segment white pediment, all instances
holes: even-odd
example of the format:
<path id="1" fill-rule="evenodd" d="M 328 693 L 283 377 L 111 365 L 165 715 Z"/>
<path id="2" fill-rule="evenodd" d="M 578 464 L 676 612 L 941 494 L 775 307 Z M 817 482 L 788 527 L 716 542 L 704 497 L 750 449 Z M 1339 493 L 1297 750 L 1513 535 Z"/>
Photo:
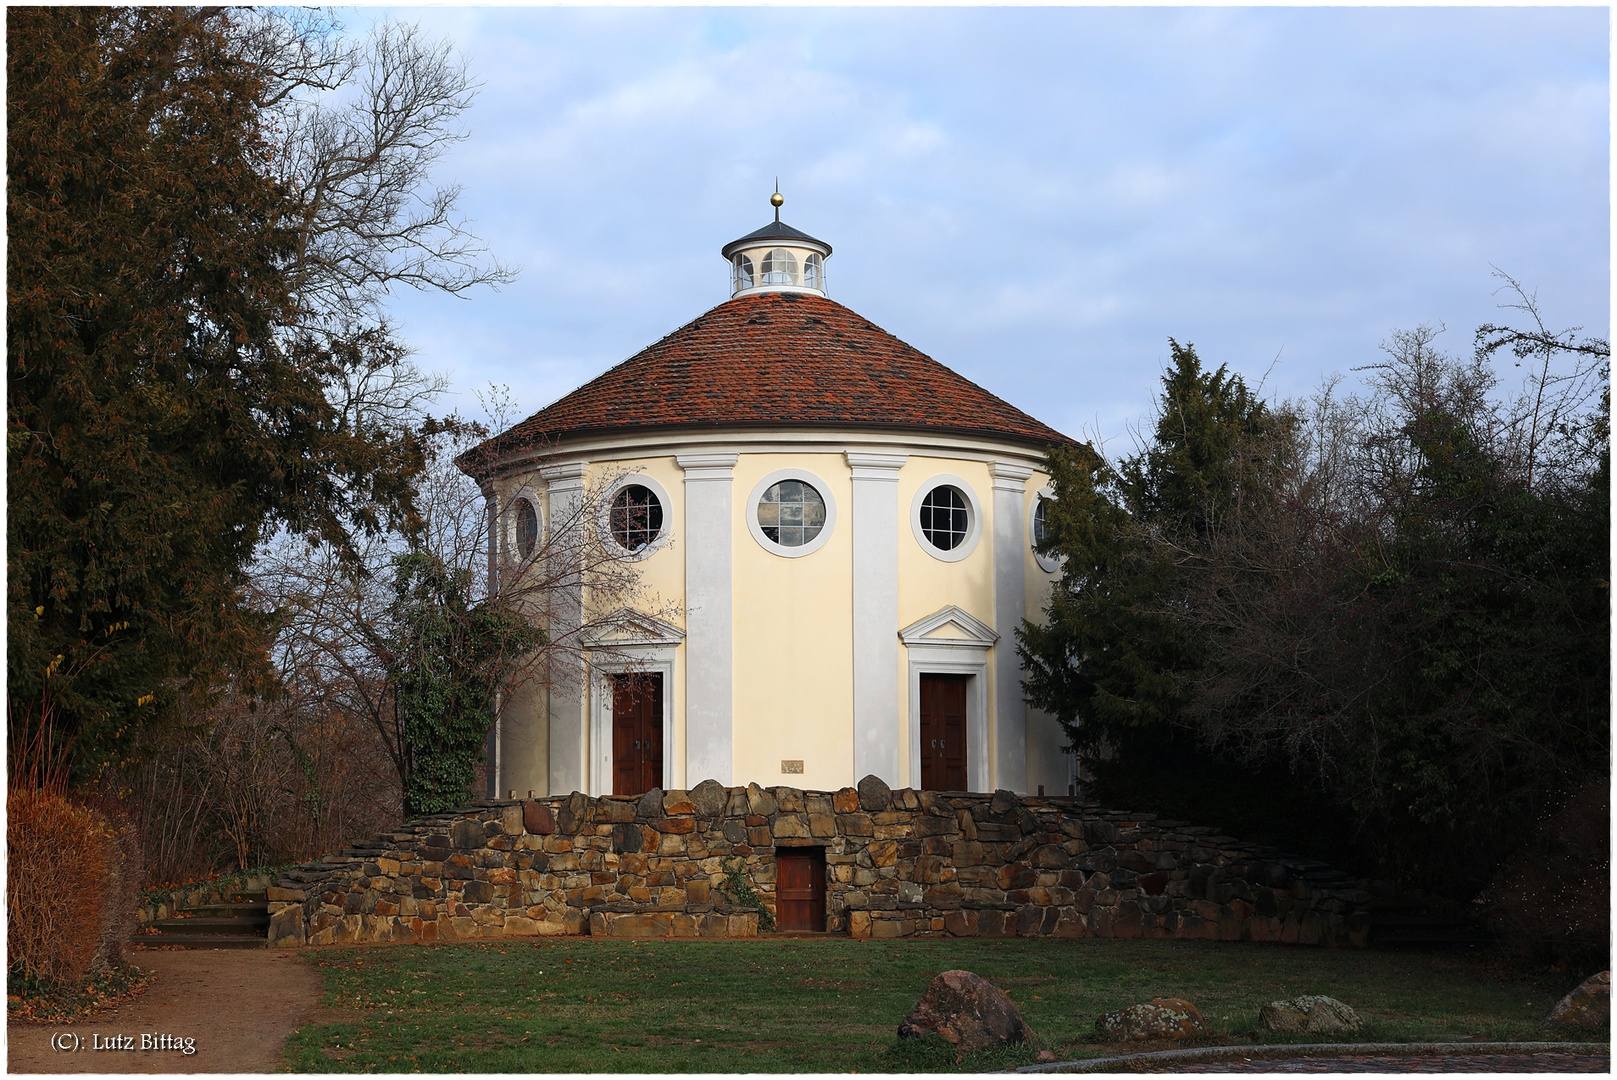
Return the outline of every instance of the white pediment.
<path id="1" fill-rule="evenodd" d="M 990 626 L 955 605 L 950 605 L 898 631 L 900 638 L 907 645 L 918 645 L 922 644 L 967 646 L 981 648 L 993 645 L 1000 637 Z"/>
<path id="2" fill-rule="evenodd" d="M 581 635 L 586 648 L 608 648 L 653 645 L 677 645 L 684 639 L 685 633 L 682 629 L 649 615 L 624 607 L 617 610 L 584 628 Z"/>

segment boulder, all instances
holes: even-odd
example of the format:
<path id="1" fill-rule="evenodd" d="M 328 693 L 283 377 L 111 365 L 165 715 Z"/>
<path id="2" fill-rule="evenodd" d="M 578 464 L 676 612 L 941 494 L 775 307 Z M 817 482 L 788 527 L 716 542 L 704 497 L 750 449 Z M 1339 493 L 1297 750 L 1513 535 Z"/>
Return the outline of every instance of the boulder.
<path id="1" fill-rule="evenodd" d="M 576 791 L 569 795 L 557 814 L 557 828 L 560 833 L 571 835 L 580 833 L 586 824 L 589 805 L 589 796 Z"/>
<path id="2" fill-rule="evenodd" d="M 1610 971 L 1604 971 L 1590 977 L 1559 1001 L 1544 1018 L 1543 1026 L 1547 1028 L 1572 1029 L 1605 1027 L 1610 1024 Z"/>
<path id="3" fill-rule="evenodd" d="M 915 1008 L 897 1029 L 900 1038 L 912 1038 L 935 1032 L 963 1052 L 980 1050 L 1009 1043 L 1026 1041 L 1030 1033 L 1017 1008 L 1007 995 L 987 980 L 965 970 L 950 970 L 935 976 Z"/>
<path id="4" fill-rule="evenodd" d="M 705 819 L 717 818 L 724 813 L 729 800 L 729 790 L 715 780 L 706 779 L 690 791 L 690 798 L 698 815 Z"/>
<path id="5" fill-rule="evenodd" d="M 1260 1027 L 1266 1030 L 1293 1033 L 1329 1033 L 1360 1030 L 1362 1021 L 1351 1007 L 1336 999 L 1320 995 L 1302 995 L 1292 999 L 1271 1002 L 1260 1010 Z"/>
<path id="6" fill-rule="evenodd" d="M 663 816 L 663 803 L 664 791 L 659 788 L 653 788 L 642 795 L 636 807 L 636 818 L 641 819 Z"/>
<path id="7" fill-rule="evenodd" d="M 777 813 L 779 809 L 778 805 L 773 795 L 755 783 L 749 783 L 747 790 L 748 807 L 750 814 L 760 816 L 768 817 Z"/>
<path id="8" fill-rule="evenodd" d="M 551 809 L 547 804 L 533 800 L 527 800 L 523 806 L 523 820 L 525 830 L 529 833 L 539 835 L 551 835 L 555 830 L 555 820 Z"/>
<path id="9" fill-rule="evenodd" d="M 995 814 L 1005 814 L 1019 805 L 1020 801 L 1014 793 L 1006 789 L 996 789 L 993 793 L 990 800 L 990 811 Z"/>
<path id="10" fill-rule="evenodd" d="M 1135 1004 L 1103 1014 L 1096 1021 L 1096 1030 L 1105 1041 L 1116 1042 L 1146 1040 L 1181 1039 L 1201 1033 L 1204 1026 L 1202 1016 L 1194 1005 L 1182 999 L 1158 997 L 1147 1003 Z"/>
<path id="11" fill-rule="evenodd" d="M 857 786 L 860 808 L 869 813 L 884 812 L 891 809 L 893 802 L 891 789 L 882 779 L 872 774 L 860 780 Z"/>
<path id="12" fill-rule="evenodd" d="M 484 824 L 478 819 L 460 818 L 453 823 L 450 830 L 451 842 L 456 849 L 467 850 L 481 848 L 487 839 Z"/>

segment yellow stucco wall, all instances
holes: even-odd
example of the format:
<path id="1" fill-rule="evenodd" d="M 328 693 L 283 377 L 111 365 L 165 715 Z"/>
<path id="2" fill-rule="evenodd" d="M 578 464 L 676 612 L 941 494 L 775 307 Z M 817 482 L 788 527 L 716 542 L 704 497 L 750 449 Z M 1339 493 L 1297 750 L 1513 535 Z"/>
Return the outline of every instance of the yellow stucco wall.
<path id="1" fill-rule="evenodd" d="M 851 472 L 842 454 L 742 454 L 734 469 L 732 490 L 733 672 L 733 781 L 825 789 L 848 784 L 853 769 L 852 584 Z M 836 501 L 837 517 L 830 539 L 818 550 L 798 558 L 786 558 L 760 546 L 748 526 L 753 488 L 766 476 L 781 469 L 802 469 L 820 480 L 815 486 Z M 804 761 L 803 775 L 783 775 L 780 762 L 787 759 Z"/>
<path id="2" fill-rule="evenodd" d="M 733 470 L 732 499 L 733 781 L 829 789 L 853 782 L 853 540 L 851 471 L 841 449 L 822 453 L 741 453 Z M 898 630 L 952 604 L 994 625 L 994 490 L 989 464 L 937 452 L 911 455 L 899 471 L 896 498 Z M 684 628 L 685 559 L 684 473 L 672 455 L 653 457 L 624 456 L 590 463 L 586 485 L 598 494 L 617 477 L 634 483 L 633 472 L 654 479 L 664 490 L 666 541 L 650 555 L 632 564 L 640 583 L 636 596 L 589 596 L 585 602 L 597 613 L 622 603 Z M 831 536 L 820 549 L 804 557 L 785 558 L 760 545 L 749 530 L 753 490 L 766 475 L 784 469 L 800 469 L 813 476 L 838 509 Z M 917 493 L 944 475 L 958 477 L 969 489 L 981 523 L 973 551 L 957 563 L 936 559 L 913 534 L 911 515 Z M 506 712 L 506 723 L 528 726 L 530 732 L 506 739 L 505 787 L 544 790 L 548 782 L 544 693 L 515 695 Z M 1049 793 L 1065 792 L 1067 766 L 1054 720 L 1031 712 L 1028 725 L 1027 790 L 1043 783 Z M 665 748 L 678 786 L 701 778 L 684 776 L 686 665 L 683 644 L 677 648 L 673 684 L 664 688 L 672 703 L 673 743 Z M 908 650 L 898 645 L 898 738 L 900 782 L 914 784 L 910 771 Z M 1025 609 L 1030 618 L 1041 616 L 1055 576 L 1044 571 L 1024 544 Z M 525 488 L 543 494 L 545 485 L 536 472 L 498 482 L 502 504 Z M 1037 472 L 1026 482 L 1022 513 L 1025 529 L 1032 500 L 1049 479 Z M 984 698 L 989 704 L 989 746 L 994 746 L 994 666 L 991 652 Z M 1002 637 L 994 649 L 1014 649 L 1013 627 L 996 627 Z M 803 774 L 782 774 L 782 760 L 803 760 Z"/>
<path id="3" fill-rule="evenodd" d="M 899 472 L 898 491 L 899 532 L 898 536 L 899 628 L 903 628 L 947 606 L 956 605 L 991 627 L 994 622 L 993 552 L 994 519 L 992 477 L 987 464 L 947 457 L 911 456 Z M 959 562 L 945 562 L 931 555 L 914 535 L 911 512 L 917 494 L 941 475 L 952 475 L 965 482 L 983 520 L 973 552 Z M 913 754 L 909 718 L 911 708 L 908 649 L 901 645 L 899 651 L 900 774 L 909 786 L 919 785 L 920 777 L 910 775 Z M 991 652 L 985 696 L 992 714 L 994 695 L 994 676 Z M 994 746 L 994 717 L 988 716 L 988 746 Z"/>
<path id="4" fill-rule="evenodd" d="M 612 488 L 652 479 L 664 490 L 664 529 L 667 539 L 651 554 L 623 565 L 637 575 L 637 587 L 630 595 L 613 592 L 592 595 L 586 600 L 593 618 L 607 615 L 615 608 L 626 605 L 684 630 L 685 622 L 684 592 L 685 577 L 683 473 L 673 456 L 601 461 L 590 464 L 589 485 L 601 505 L 610 505 L 608 495 Z M 684 645 L 677 646 L 673 682 L 662 690 L 672 704 L 672 745 L 664 747 L 664 760 L 673 763 L 674 784 L 681 783 L 685 749 L 685 678 Z M 592 709 L 597 703 L 587 700 L 586 709 Z M 599 692 L 592 682 L 591 693 Z"/>

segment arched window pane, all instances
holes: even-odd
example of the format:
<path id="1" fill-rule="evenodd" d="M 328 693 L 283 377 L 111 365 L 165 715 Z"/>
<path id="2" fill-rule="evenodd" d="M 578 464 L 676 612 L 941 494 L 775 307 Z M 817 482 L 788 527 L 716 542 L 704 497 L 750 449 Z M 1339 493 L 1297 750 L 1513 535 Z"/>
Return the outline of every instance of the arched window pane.
<path id="1" fill-rule="evenodd" d="M 808 287 L 819 289 L 823 289 L 823 267 L 821 255 L 815 253 L 808 256 L 804 264 L 803 284 Z"/>
<path id="2" fill-rule="evenodd" d="M 532 502 L 525 498 L 517 500 L 517 514 L 516 531 L 517 547 L 521 558 L 525 559 L 531 556 L 536 548 L 539 532 L 539 526 L 537 510 Z"/>
<path id="3" fill-rule="evenodd" d="M 660 537 L 663 520 L 663 509 L 657 495 L 643 485 L 630 484 L 621 489 L 613 500 L 610 517 L 612 537 L 619 546 L 630 552 L 639 552 Z"/>
<path id="4" fill-rule="evenodd" d="M 797 259 L 792 253 L 783 249 L 774 249 L 764 258 L 761 268 L 763 285 L 796 285 L 800 283 Z"/>
<path id="5" fill-rule="evenodd" d="M 965 541 L 970 527 L 968 505 L 962 493 L 952 486 L 941 485 L 926 494 L 920 508 L 920 521 L 923 534 L 932 545 L 943 551 L 953 550 Z"/>
<path id="6" fill-rule="evenodd" d="M 771 486 L 760 499 L 757 509 L 758 525 L 768 540 L 784 547 L 800 547 L 814 540 L 823 529 L 826 521 L 826 505 L 821 495 L 810 485 L 798 480 L 783 480 Z"/>
<path id="7" fill-rule="evenodd" d="M 754 287 L 754 267 L 751 259 L 743 254 L 737 254 L 734 261 L 735 273 L 735 290 L 738 291 Z"/>

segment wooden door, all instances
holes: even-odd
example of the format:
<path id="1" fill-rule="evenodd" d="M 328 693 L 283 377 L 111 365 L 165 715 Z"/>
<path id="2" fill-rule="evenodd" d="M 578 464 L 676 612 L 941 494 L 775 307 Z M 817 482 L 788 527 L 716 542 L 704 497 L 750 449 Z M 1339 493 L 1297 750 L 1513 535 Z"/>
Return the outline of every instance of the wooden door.
<path id="1" fill-rule="evenodd" d="M 966 733 L 966 691 L 968 675 L 921 674 L 920 679 L 920 718 L 921 788 L 928 790 L 963 791 L 967 786 Z"/>
<path id="2" fill-rule="evenodd" d="M 776 888 L 777 927 L 780 931 L 823 932 L 826 927 L 826 869 L 823 848 L 817 847 L 776 848 L 777 881 Z"/>
<path id="3" fill-rule="evenodd" d="M 613 794 L 618 795 L 639 795 L 662 785 L 663 723 L 662 674 L 618 675 L 613 677 Z"/>

